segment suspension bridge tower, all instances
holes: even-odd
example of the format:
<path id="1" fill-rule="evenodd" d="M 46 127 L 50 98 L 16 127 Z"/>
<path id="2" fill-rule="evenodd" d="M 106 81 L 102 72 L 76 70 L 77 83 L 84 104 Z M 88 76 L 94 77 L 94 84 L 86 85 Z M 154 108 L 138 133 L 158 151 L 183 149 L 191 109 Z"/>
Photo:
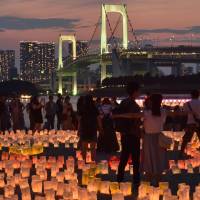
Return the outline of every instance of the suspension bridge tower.
<path id="1" fill-rule="evenodd" d="M 124 4 L 116 5 L 104 4 L 102 5 L 101 18 L 101 55 L 108 53 L 109 53 L 107 37 L 107 20 L 108 22 L 110 27 L 110 23 L 109 23 L 107 13 L 118 13 L 122 16 L 123 20 L 123 43 L 122 45 L 124 49 L 127 49 L 128 47 L 128 18 L 126 5 Z M 101 81 L 106 78 L 106 65 L 102 60 L 101 63 Z M 111 27 L 110 28 L 111 30 Z"/>
<path id="2" fill-rule="evenodd" d="M 76 51 L 76 39 L 75 35 L 60 35 L 59 40 L 59 47 L 58 64 L 58 72 L 59 70 L 58 77 L 58 93 L 64 94 L 63 93 L 63 75 L 60 70 L 63 68 L 63 42 L 68 41 L 68 42 L 72 42 L 72 54 L 73 60 L 75 60 L 77 56 Z M 73 81 L 72 82 L 72 91 L 73 95 L 76 95 L 77 93 L 77 77 L 76 72 L 70 72 L 72 73 L 68 73 L 66 76 L 72 77 Z"/>

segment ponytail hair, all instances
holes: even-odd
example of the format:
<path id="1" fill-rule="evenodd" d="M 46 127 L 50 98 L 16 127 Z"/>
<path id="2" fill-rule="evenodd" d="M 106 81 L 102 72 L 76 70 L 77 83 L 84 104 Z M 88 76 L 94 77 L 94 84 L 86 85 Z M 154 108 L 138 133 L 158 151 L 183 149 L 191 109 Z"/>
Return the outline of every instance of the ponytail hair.
<path id="1" fill-rule="evenodd" d="M 152 94 L 150 97 L 151 103 L 151 107 L 152 115 L 155 116 L 161 116 L 161 107 L 162 99 L 163 99 L 161 94 Z"/>

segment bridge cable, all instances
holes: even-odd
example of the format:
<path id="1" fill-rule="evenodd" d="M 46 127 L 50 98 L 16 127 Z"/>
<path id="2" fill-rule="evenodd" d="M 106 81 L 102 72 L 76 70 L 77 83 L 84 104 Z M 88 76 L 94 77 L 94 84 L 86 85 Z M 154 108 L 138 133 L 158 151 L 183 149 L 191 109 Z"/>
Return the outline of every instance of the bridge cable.
<path id="1" fill-rule="evenodd" d="M 98 19 L 97 23 L 96 23 L 92 26 L 95 26 L 95 28 L 93 32 L 92 31 L 92 35 L 88 43 L 88 47 L 86 49 L 82 50 L 81 51 L 81 55 L 80 53 L 79 57 L 83 56 L 87 54 L 93 40 L 98 27 L 101 17 L 101 15 Z"/>
<path id="2" fill-rule="evenodd" d="M 106 19 L 108 23 L 111 34 L 112 34 L 113 30 L 112 29 L 111 24 L 108 17 L 105 7 L 105 3 L 104 5 L 103 3 L 104 11 L 105 9 Z"/>
<path id="3" fill-rule="evenodd" d="M 130 26 L 131 30 L 132 33 L 136 43 L 136 47 L 139 49 L 140 49 L 139 44 L 139 40 L 138 40 L 135 32 L 132 24 L 130 18 L 128 14 L 127 8 L 125 7 L 126 14 L 128 19 L 128 22 Z"/>
<path id="4" fill-rule="evenodd" d="M 121 15 L 120 15 L 116 24 L 114 28 L 108 41 L 108 44 L 110 42 L 112 38 L 115 38 L 114 34 L 121 20 Z"/>
<path id="5" fill-rule="evenodd" d="M 99 25 L 100 19 L 101 21 L 101 16 L 100 16 L 96 24 L 95 23 L 95 28 L 92 35 L 90 40 L 88 44 L 88 50 L 94 38 L 96 32 Z"/>

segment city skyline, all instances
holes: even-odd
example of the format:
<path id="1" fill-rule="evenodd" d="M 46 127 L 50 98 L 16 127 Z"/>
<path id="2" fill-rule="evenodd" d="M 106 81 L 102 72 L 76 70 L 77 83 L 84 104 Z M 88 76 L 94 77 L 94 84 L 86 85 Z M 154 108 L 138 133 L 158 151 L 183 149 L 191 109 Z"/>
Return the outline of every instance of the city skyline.
<path id="1" fill-rule="evenodd" d="M 197 0 L 188 1 L 184 0 L 165 1 L 167 0 L 126 0 L 122 1 L 116 0 L 99 1 L 93 0 L 78 0 L 74 1 L 70 0 L 36 0 L 32 1 L 22 0 L 1 0 L 0 13 L 0 49 L 15 49 L 17 60 L 19 57 L 19 42 L 23 40 L 28 41 L 54 42 L 57 43 L 59 34 L 76 34 L 78 40 L 86 40 L 90 38 L 94 29 L 94 25 L 98 20 L 99 15 L 100 17 L 101 5 L 103 3 L 112 3 L 116 4 L 123 3 L 127 4 L 128 13 L 138 37 L 149 39 L 155 39 L 159 40 L 163 43 L 169 43 L 168 38 L 173 36 L 176 38 L 176 42 L 189 44 L 191 39 L 194 44 L 200 44 L 200 26 L 198 9 L 200 6 L 200 2 Z M 116 20 L 116 14 L 109 16 L 114 27 Z M 98 34 L 94 37 L 99 38 L 101 34 Z"/>

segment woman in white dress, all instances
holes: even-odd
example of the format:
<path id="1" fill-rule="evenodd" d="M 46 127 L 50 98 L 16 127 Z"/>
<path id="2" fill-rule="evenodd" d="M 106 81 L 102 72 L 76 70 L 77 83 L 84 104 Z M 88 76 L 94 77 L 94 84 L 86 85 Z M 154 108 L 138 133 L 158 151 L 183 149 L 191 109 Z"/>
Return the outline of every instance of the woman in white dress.
<path id="1" fill-rule="evenodd" d="M 141 166 L 142 172 L 144 172 L 149 180 L 153 182 L 153 185 L 157 186 L 158 183 L 163 172 L 167 170 L 168 168 L 167 150 L 160 146 L 159 141 L 159 136 L 163 130 L 163 126 L 165 122 L 166 118 L 166 112 L 165 110 L 161 108 L 162 99 L 162 95 L 158 94 L 154 94 L 150 96 L 151 105 L 151 109 L 147 110 L 144 111 L 144 128 L 145 132 L 143 140 L 142 157 L 141 162 Z"/>

